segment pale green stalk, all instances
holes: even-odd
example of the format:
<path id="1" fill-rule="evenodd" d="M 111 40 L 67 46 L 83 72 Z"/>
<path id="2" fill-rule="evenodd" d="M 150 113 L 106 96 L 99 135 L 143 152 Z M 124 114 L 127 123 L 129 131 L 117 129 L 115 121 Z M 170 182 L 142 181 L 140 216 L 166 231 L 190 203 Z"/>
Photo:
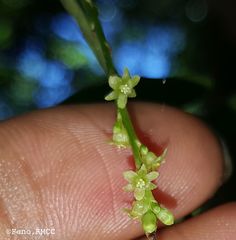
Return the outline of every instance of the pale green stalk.
<path id="1" fill-rule="evenodd" d="M 107 76 L 115 74 L 115 69 L 113 65 L 109 46 L 106 40 L 102 29 L 98 19 L 98 12 L 95 6 L 92 1 L 88 0 L 61 0 L 61 1 L 65 8 L 76 20 L 79 25 L 82 32 L 87 42 L 93 51 L 96 57 Z"/>

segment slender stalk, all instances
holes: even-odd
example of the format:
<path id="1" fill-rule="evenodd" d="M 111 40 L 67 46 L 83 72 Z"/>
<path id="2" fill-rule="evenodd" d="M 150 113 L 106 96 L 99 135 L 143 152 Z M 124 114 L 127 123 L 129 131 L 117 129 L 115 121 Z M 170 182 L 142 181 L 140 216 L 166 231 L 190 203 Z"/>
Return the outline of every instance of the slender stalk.
<path id="1" fill-rule="evenodd" d="M 98 13 L 97 9 L 91 0 L 60 0 L 65 8 L 77 21 L 83 34 L 89 45 L 93 51 L 97 59 L 108 77 L 116 72 L 112 62 L 111 53 L 109 46 L 105 38 L 102 28 L 98 19 Z"/>
<path id="2" fill-rule="evenodd" d="M 61 0 L 62 3 L 67 11 L 73 16 L 74 16 L 77 21 L 84 36 L 94 53 L 101 66 L 105 72 L 108 77 L 112 75 L 116 74 L 116 72 L 112 59 L 109 46 L 105 38 L 102 28 L 98 19 L 98 13 L 96 8 L 91 0 Z M 135 161 L 136 168 L 139 169 L 142 163 L 137 142 L 138 138 L 137 137 L 134 129 L 128 112 L 126 108 L 124 109 L 119 109 L 118 107 L 117 111 L 119 111 L 122 117 L 122 120 L 128 134 L 130 143 L 134 157 Z"/>
<path id="3" fill-rule="evenodd" d="M 137 144 L 138 139 L 137 137 L 131 121 L 129 114 L 127 110 L 127 108 L 122 109 L 118 108 L 119 113 L 121 114 L 123 123 L 126 129 L 127 133 L 129 137 L 129 141 L 131 146 L 134 157 L 136 169 L 138 169 L 140 168 L 142 163 L 140 155 L 139 148 Z"/>

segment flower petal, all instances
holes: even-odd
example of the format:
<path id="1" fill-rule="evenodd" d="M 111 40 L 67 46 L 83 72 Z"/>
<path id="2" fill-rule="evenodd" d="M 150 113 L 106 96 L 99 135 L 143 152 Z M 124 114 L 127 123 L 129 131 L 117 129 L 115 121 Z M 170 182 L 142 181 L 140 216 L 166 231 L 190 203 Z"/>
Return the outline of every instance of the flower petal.
<path id="1" fill-rule="evenodd" d="M 108 82 L 109 82 L 109 86 L 114 90 L 118 89 L 118 88 L 122 81 L 121 78 L 117 77 L 119 76 L 114 75 L 112 76 L 110 76 Z"/>
<path id="2" fill-rule="evenodd" d="M 125 94 L 121 93 L 118 95 L 118 97 L 117 104 L 119 108 L 124 109 L 127 103 L 127 96 Z"/>
<path id="3" fill-rule="evenodd" d="M 135 201 L 132 208 L 132 211 L 134 214 L 135 215 L 139 217 L 140 217 L 148 211 L 149 207 L 149 205 L 145 204 L 143 200 L 139 201 Z"/>
<path id="4" fill-rule="evenodd" d="M 153 190 L 157 188 L 157 187 L 154 183 L 150 183 L 148 188 L 149 190 Z"/>
<path id="5" fill-rule="evenodd" d="M 127 185 L 122 189 L 127 192 L 132 192 L 134 189 L 132 185 L 133 184 L 129 184 Z"/>
<path id="6" fill-rule="evenodd" d="M 142 175 L 146 175 L 147 173 L 147 169 L 145 165 L 146 164 L 142 164 L 141 168 L 139 169 L 138 174 L 142 176 Z"/>
<path id="7" fill-rule="evenodd" d="M 135 188 L 134 192 L 134 196 L 136 200 L 142 200 L 144 198 L 145 194 L 145 189 L 143 188 Z"/>
<path id="8" fill-rule="evenodd" d="M 151 171 L 153 172 L 148 173 L 146 176 L 149 181 L 152 181 L 156 179 L 159 175 L 159 173 L 155 171 Z"/>
<path id="9" fill-rule="evenodd" d="M 136 97 L 136 91 L 133 89 L 132 88 L 130 95 L 129 93 L 128 97 L 132 98 Z"/>
<path id="10" fill-rule="evenodd" d="M 130 83 L 132 88 L 136 86 L 139 82 L 140 81 L 140 77 L 138 76 L 133 76 L 133 78 L 128 82 Z"/>
<path id="11" fill-rule="evenodd" d="M 157 158 L 155 154 L 152 152 L 148 152 L 144 159 L 145 159 L 147 165 L 151 165 L 156 159 Z"/>
<path id="12" fill-rule="evenodd" d="M 167 148 L 166 148 L 161 155 L 157 157 L 155 161 L 159 163 L 160 163 L 164 162 L 167 152 Z"/>
<path id="13" fill-rule="evenodd" d="M 114 91 L 110 92 L 105 98 L 105 100 L 109 101 L 114 100 L 117 98 L 117 93 Z"/>
<path id="14" fill-rule="evenodd" d="M 131 77 L 129 73 L 129 72 L 128 68 L 125 68 L 124 71 L 122 78 L 125 80 L 129 80 Z"/>
<path id="15" fill-rule="evenodd" d="M 137 173 L 133 171 L 129 170 L 131 171 L 127 171 L 123 173 L 123 177 L 129 182 L 131 183 L 134 179 L 136 176 L 137 178 Z"/>

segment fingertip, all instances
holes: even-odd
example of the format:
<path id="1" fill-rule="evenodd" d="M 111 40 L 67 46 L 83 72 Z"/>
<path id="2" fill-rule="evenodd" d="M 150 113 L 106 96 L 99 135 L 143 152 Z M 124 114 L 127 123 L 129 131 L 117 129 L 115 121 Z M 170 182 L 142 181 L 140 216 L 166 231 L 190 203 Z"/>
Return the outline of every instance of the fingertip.
<path id="1" fill-rule="evenodd" d="M 223 240 L 221 239 L 230 240 L 235 239 L 236 233 L 236 203 L 232 202 L 218 207 L 202 214 L 185 222 L 181 223 L 169 228 L 160 231 L 160 238 L 164 240 L 170 239 L 177 240 L 189 239 L 194 240 Z"/>

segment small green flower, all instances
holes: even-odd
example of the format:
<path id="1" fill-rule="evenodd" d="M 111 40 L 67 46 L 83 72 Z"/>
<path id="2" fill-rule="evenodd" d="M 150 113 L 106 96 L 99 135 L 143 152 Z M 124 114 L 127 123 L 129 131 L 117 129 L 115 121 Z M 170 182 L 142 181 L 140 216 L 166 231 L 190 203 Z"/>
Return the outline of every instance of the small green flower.
<path id="1" fill-rule="evenodd" d="M 157 217 L 160 221 L 166 225 L 172 225 L 174 222 L 174 217 L 173 215 L 168 209 L 161 207 L 159 212 L 157 212 L 155 213 Z"/>
<path id="2" fill-rule="evenodd" d="M 119 77 L 115 75 L 114 76 L 110 76 L 108 82 L 109 80 L 109 85 L 113 90 L 112 92 L 108 94 L 105 98 L 105 100 L 109 101 L 113 100 L 117 100 L 117 103 L 118 107 L 122 109 L 125 108 L 125 107 L 127 103 L 127 98 L 129 97 L 131 98 L 136 97 L 136 93 L 134 89 L 135 86 L 139 83 L 140 79 L 140 77 L 138 76 L 133 76 L 131 79 L 131 77 L 127 68 L 126 68 L 122 77 Z"/>
<path id="3" fill-rule="evenodd" d="M 138 201 L 134 201 L 132 205 L 132 209 L 126 209 L 126 212 L 128 212 L 129 216 L 134 219 L 138 218 L 141 219 L 141 218 L 150 208 L 150 199 L 146 198 L 142 198 L 144 199 Z"/>
<path id="4" fill-rule="evenodd" d="M 156 171 L 159 166 L 163 163 L 167 152 L 167 150 L 166 148 L 160 156 L 156 156 L 153 152 L 149 151 L 147 147 L 145 145 L 141 145 L 140 148 L 140 153 L 144 163 L 145 163 L 146 166 L 148 171 Z"/>
<path id="5" fill-rule="evenodd" d="M 129 183 L 127 186 L 125 186 L 124 190 L 129 192 L 134 191 L 134 196 L 136 200 L 141 200 L 144 198 L 146 190 L 150 190 L 150 191 L 156 188 L 156 185 L 151 182 L 157 178 L 159 174 L 157 172 L 153 171 L 148 173 L 146 168 L 144 164 L 143 164 L 140 169 L 136 172 L 132 171 L 127 171 L 123 173 L 124 177 Z"/>

